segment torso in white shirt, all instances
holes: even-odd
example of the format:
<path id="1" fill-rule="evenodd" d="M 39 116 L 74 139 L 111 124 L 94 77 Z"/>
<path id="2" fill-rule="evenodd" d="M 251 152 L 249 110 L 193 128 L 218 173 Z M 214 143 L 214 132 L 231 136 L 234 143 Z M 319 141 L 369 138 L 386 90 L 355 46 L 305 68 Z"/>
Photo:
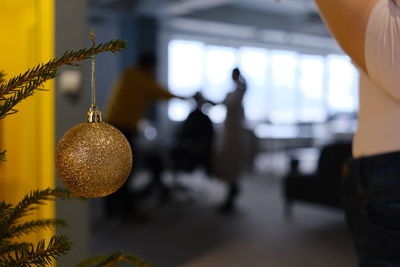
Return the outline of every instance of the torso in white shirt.
<path id="1" fill-rule="evenodd" d="M 360 79 L 360 104 L 358 128 L 354 138 L 353 147 L 353 153 L 354 157 L 366 156 L 396 151 L 400 151 L 400 9 L 394 0 L 380 0 L 373 9 L 370 16 L 366 32 L 365 51 L 366 63 L 368 74 L 361 72 Z"/>

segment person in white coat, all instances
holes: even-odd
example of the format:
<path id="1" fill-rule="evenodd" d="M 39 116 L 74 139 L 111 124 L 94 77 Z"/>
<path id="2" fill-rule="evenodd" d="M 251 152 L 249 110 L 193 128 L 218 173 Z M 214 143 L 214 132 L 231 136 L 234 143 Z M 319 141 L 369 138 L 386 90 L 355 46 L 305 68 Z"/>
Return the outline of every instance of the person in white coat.
<path id="1" fill-rule="evenodd" d="M 243 98 L 246 91 L 246 83 L 244 78 L 242 77 L 239 69 L 235 68 L 232 72 L 232 79 L 234 83 L 234 90 L 228 94 L 223 102 L 227 110 L 222 138 L 222 142 L 220 150 L 218 154 L 217 163 L 217 174 L 227 185 L 227 194 L 224 201 L 219 210 L 224 213 L 229 213 L 234 211 L 236 199 L 239 193 L 239 179 L 244 165 L 243 148 L 244 130 L 243 125 L 244 119 Z"/>

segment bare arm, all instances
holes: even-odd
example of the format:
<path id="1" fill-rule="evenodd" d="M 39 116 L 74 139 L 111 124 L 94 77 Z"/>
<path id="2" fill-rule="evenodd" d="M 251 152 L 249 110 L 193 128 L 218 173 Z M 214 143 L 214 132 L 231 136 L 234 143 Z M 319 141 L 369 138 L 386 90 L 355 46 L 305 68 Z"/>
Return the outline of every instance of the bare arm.
<path id="1" fill-rule="evenodd" d="M 366 71 L 366 67 L 364 53 L 365 34 L 369 16 L 373 7 L 380 0 L 315 0 L 318 6 L 323 19 L 333 35 L 336 39 L 342 48 L 360 68 Z"/>

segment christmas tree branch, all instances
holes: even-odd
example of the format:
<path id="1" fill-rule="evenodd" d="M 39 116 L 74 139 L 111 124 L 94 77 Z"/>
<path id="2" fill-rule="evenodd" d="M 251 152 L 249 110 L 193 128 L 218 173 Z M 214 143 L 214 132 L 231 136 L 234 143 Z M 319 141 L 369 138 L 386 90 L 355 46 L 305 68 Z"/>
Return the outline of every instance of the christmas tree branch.
<path id="1" fill-rule="evenodd" d="M 40 205 L 49 200 L 55 200 L 56 197 L 64 199 L 84 199 L 77 196 L 71 192 L 67 190 L 57 188 L 55 189 L 51 189 L 37 190 L 33 191 L 24 197 L 16 206 L 9 209 L 7 213 L 3 215 L 0 219 L 0 240 L 7 238 L 11 228 L 17 224 L 20 219 L 25 216 L 31 211 L 37 209 L 37 205 Z"/>
<path id="2" fill-rule="evenodd" d="M 70 65 L 77 62 L 87 59 L 94 55 L 104 52 L 108 51 L 113 52 L 117 52 L 122 50 L 126 48 L 126 43 L 121 40 L 112 40 L 106 43 L 102 44 L 95 47 L 88 48 L 75 51 L 67 51 L 59 58 L 53 59 L 44 64 L 40 64 L 33 68 L 26 71 L 25 73 L 11 79 L 7 83 L 0 86 L 0 96 L 7 94 L 11 90 L 12 90 L 21 86 L 28 81 L 40 75 L 55 71 L 57 70 L 57 68 L 63 65 Z"/>
<path id="3" fill-rule="evenodd" d="M 6 203 L 4 200 L 0 202 L 0 224 L 1 226 L 1 222 L 6 216 L 8 214 L 12 211 L 13 205 L 9 203 Z"/>
<path id="4" fill-rule="evenodd" d="M 4 83 L 5 81 L 4 76 L 5 78 L 5 74 L 4 71 L 0 71 L 0 85 Z"/>
<path id="5" fill-rule="evenodd" d="M 55 77 L 57 72 L 53 71 L 48 73 L 43 73 L 39 76 L 32 79 L 26 82 L 20 87 L 16 89 L 11 89 L 6 93 L 9 97 L 2 96 L 2 99 L 0 98 L 1 103 L 0 108 L 0 119 L 5 117 L 5 116 L 13 114 L 17 112 L 14 108 L 14 106 L 24 99 L 32 95 L 33 95 L 34 91 L 46 81 Z"/>
<path id="6" fill-rule="evenodd" d="M 34 220 L 15 226 L 10 227 L 10 228 L 7 234 L 7 235 L 3 237 L 9 239 L 19 237 L 25 234 L 30 234 L 28 233 L 36 232 L 42 229 L 51 228 L 51 229 L 56 227 L 57 226 L 67 226 L 67 224 L 64 220 L 58 219 L 46 219 L 44 220 Z"/>
<path id="7" fill-rule="evenodd" d="M 9 203 L 6 203 L 4 200 L 0 202 L 0 235 L 7 232 L 6 226 L 6 222 L 8 217 L 11 213 L 13 209 L 13 205 Z M 4 241 L 1 238 L 0 237 L 0 242 Z"/>
<path id="8" fill-rule="evenodd" d="M 58 68 L 63 65 L 73 65 L 80 61 L 87 59 L 94 55 L 107 51 L 112 52 L 117 52 L 125 49 L 126 43 L 121 40 L 111 40 L 109 42 L 93 47 L 76 51 L 67 51 L 59 58 L 53 59 L 44 64 L 40 64 L 33 68 L 28 70 L 24 73 L 12 78 L 6 83 L 0 84 L 0 119 L 6 116 L 17 112 L 13 107 L 22 100 L 30 96 L 46 81 L 55 77 L 57 73 Z M 1 73 L 1 78 L 4 78 L 4 73 Z"/>
<path id="9" fill-rule="evenodd" d="M 2 151 L 0 151 L 0 161 L 6 161 L 6 150 Z"/>
<path id="10" fill-rule="evenodd" d="M 30 244 L 28 248 L 23 248 L 16 250 L 12 253 L 6 255 L 0 256 L 0 267 L 18 266 L 20 267 L 41 266 L 45 266 L 50 265 L 53 259 L 55 259 L 71 250 L 72 245 L 66 236 L 53 236 L 45 248 L 45 240 L 40 240 L 36 246 Z"/>
<path id="11" fill-rule="evenodd" d="M 107 256 L 101 256 L 93 257 L 81 263 L 76 265 L 75 267 L 110 267 L 122 262 L 128 262 L 132 264 L 132 266 L 141 267 L 151 267 L 153 266 L 142 259 L 136 256 L 130 254 L 119 252 L 106 257 Z"/>
<path id="12" fill-rule="evenodd" d="M 30 247 L 30 243 L 22 242 L 22 243 L 6 241 L 1 241 L 0 244 L 0 259 L 2 258 L 4 254 L 9 254 L 12 252 L 21 250 L 25 248 L 26 249 L 28 249 Z"/>

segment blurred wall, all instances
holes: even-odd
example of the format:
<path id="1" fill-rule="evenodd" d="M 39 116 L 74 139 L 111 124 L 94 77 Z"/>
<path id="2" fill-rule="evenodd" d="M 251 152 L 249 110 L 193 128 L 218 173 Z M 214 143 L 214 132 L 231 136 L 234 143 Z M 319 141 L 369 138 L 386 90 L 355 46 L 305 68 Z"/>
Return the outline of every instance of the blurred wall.
<path id="1" fill-rule="evenodd" d="M 86 22 L 87 4 L 85 0 L 56 0 L 56 21 L 55 25 L 56 41 L 56 55 L 61 56 L 66 50 L 81 49 L 90 45 L 89 34 L 89 29 Z M 88 202 L 82 201 L 57 201 L 56 208 L 57 217 L 67 220 L 69 226 L 66 228 L 61 228 L 57 229 L 57 234 L 65 234 L 69 236 L 74 244 L 73 249 L 68 255 L 62 257 L 58 262 L 57 266 L 64 267 L 70 267 L 89 256 L 88 249 L 89 238 L 88 213 Z M 57 141 L 71 128 L 75 125 L 84 122 L 86 118 L 86 112 L 90 106 L 89 65 L 90 61 L 82 62 L 82 67 L 75 67 L 69 66 L 63 69 L 72 69 L 77 71 L 81 75 L 83 80 L 79 93 L 73 97 L 66 95 L 60 91 L 59 80 L 57 78 L 56 105 L 56 111 L 55 115 L 56 127 L 56 139 Z M 60 181 L 57 176 L 57 184 L 60 185 Z"/>
<path id="2" fill-rule="evenodd" d="M 104 53 L 96 56 L 96 68 L 97 100 L 100 107 L 105 111 L 110 95 L 112 89 L 121 73 L 124 69 L 134 65 L 137 61 L 138 55 L 143 52 L 157 54 L 157 34 L 158 26 L 156 20 L 149 17 L 137 16 L 129 14 L 114 14 L 111 12 L 102 12 L 91 11 L 89 19 L 89 23 L 96 33 L 96 40 L 98 43 L 108 41 L 112 39 L 122 39 L 127 41 L 127 47 L 124 51 L 115 54 L 109 53 Z"/>
<path id="3" fill-rule="evenodd" d="M 158 24 L 155 18 L 144 16 L 127 15 L 122 18 L 120 22 L 121 32 L 121 37 L 128 41 L 128 49 L 124 52 L 127 56 L 123 58 L 122 65 L 123 68 L 130 66 L 136 62 L 138 57 L 142 53 L 150 53 L 157 54 L 157 38 Z"/>

